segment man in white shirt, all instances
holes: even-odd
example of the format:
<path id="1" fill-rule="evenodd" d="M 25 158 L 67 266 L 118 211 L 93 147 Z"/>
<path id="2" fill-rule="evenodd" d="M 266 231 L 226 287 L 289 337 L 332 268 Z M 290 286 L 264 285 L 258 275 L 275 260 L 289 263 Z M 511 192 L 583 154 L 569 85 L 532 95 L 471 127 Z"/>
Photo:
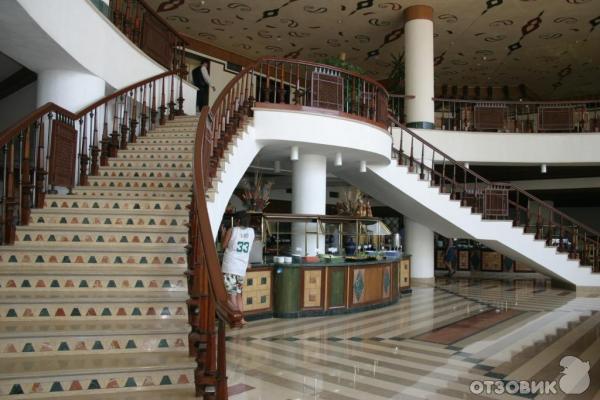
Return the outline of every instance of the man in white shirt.
<path id="1" fill-rule="evenodd" d="M 253 228 L 249 227 L 249 215 L 244 212 L 239 214 L 239 226 L 231 228 L 225 233 L 222 242 L 223 247 L 225 251 L 222 263 L 222 270 L 224 277 L 225 286 L 230 298 L 231 303 L 236 304 L 241 313 L 243 307 L 242 300 L 242 290 L 247 268 L 249 265 L 249 257 L 255 235 Z M 242 324 L 246 323 L 245 319 L 242 319 Z"/>

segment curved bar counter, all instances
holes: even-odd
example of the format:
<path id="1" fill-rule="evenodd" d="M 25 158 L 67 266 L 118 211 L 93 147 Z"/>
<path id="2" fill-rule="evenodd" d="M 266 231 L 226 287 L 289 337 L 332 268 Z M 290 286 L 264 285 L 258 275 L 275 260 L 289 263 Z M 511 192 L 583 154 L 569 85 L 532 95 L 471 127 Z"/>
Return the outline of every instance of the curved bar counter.
<path id="1" fill-rule="evenodd" d="M 397 302 L 401 295 L 411 293 L 410 282 L 410 255 L 395 259 L 372 261 L 331 263 L 256 264 L 248 270 L 243 295 L 244 313 L 248 320 L 271 317 L 291 318 L 351 313 L 385 306 Z"/>

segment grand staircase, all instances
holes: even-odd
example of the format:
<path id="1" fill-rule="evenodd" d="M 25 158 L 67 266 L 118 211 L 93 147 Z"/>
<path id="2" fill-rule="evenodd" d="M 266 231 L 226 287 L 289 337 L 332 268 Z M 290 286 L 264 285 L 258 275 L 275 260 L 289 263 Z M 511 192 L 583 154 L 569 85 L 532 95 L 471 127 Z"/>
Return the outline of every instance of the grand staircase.
<path id="1" fill-rule="evenodd" d="M 47 194 L 43 208 L 32 209 L 29 226 L 17 226 L 15 245 L 0 248 L 0 398 L 61 398 L 69 396 L 104 399 L 119 398 L 176 399 L 193 397 L 195 361 L 188 354 L 188 285 L 184 273 L 187 269 L 186 247 L 188 240 L 189 207 L 192 181 L 192 157 L 198 117 L 178 117 L 139 138 L 100 169 L 99 176 L 89 176 L 89 185 L 75 187 L 71 194 Z"/>

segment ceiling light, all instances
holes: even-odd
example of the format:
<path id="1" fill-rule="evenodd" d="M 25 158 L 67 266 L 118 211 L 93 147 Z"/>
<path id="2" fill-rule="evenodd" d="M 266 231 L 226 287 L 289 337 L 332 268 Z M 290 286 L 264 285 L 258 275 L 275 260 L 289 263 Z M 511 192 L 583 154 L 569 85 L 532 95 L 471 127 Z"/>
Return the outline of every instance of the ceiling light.
<path id="1" fill-rule="evenodd" d="M 367 165 L 366 161 L 362 160 L 364 161 L 360 161 L 360 172 L 362 173 L 366 173 L 367 169 Z"/>
<path id="2" fill-rule="evenodd" d="M 547 165 L 545 164 L 541 164 L 541 173 L 543 174 L 547 173 Z"/>
<path id="3" fill-rule="evenodd" d="M 336 167 L 342 166 L 342 154 L 341 152 L 337 152 L 335 155 L 335 159 L 334 164 Z"/>
<path id="4" fill-rule="evenodd" d="M 281 171 L 281 162 L 279 160 L 275 160 L 277 161 L 274 161 L 274 172 L 276 173 L 280 173 Z"/>
<path id="5" fill-rule="evenodd" d="M 464 162 L 464 166 L 467 170 L 468 168 L 469 170 L 470 166 L 469 162 Z"/>
<path id="6" fill-rule="evenodd" d="M 293 161 L 297 161 L 299 158 L 299 147 L 297 146 L 292 146 L 291 149 L 290 156 L 290 160 Z"/>

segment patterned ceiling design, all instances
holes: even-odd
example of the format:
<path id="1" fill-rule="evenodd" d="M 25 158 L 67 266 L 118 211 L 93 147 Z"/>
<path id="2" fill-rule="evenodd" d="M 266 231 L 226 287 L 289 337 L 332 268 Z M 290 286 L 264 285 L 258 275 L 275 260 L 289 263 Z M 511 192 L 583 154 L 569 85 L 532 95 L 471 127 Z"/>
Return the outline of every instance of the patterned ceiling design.
<path id="1" fill-rule="evenodd" d="M 389 75 L 393 56 L 402 56 L 404 43 L 402 10 L 414 4 L 428 4 L 434 8 L 435 84 L 482 86 L 516 86 L 522 83 L 539 96 L 546 99 L 588 96 L 597 96 L 600 92 L 600 0 L 404 0 L 400 1 L 354 0 L 317 1 L 313 0 L 148 0 L 149 4 L 178 30 L 197 39 L 250 58 L 274 55 L 319 61 L 345 51 L 348 61 L 361 67 L 370 75 L 383 80 Z"/>

